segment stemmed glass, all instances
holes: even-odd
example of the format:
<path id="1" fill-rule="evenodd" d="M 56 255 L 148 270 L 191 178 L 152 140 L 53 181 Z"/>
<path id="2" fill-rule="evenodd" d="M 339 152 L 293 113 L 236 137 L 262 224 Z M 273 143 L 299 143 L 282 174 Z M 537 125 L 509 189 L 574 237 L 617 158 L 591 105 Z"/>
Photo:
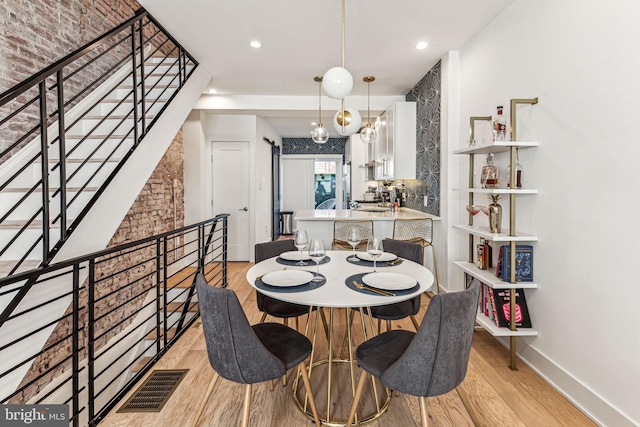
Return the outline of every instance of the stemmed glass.
<path id="1" fill-rule="evenodd" d="M 481 211 L 482 206 L 478 205 L 467 205 L 466 208 L 467 211 L 474 216 Z"/>
<path id="2" fill-rule="evenodd" d="M 355 253 L 355 249 L 356 247 L 360 242 L 359 234 L 357 228 L 351 228 L 347 237 L 347 242 L 352 246 L 353 252 L 352 256 L 349 259 L 352 261 L 356 261 L 359 259 L 358 258 Z"/>
<path id="3" fill-rule="evenodd" d="M 309 242 L 308 235 L 306 230 L 297 230 L 295 236 L 294 244 L 300 252 L 300 260 L 295 264 L 300 266 L 304 266 L 307 264 L 303 260 L 303 250 Z"/>
<path id="4" fill-rule="evenodd" d="M 322 276 L 320 276 L 319 271 L 319 263 L 324 259 L 325 255 L 325 251 L 322 239 L 311 239 L 309 246 L 309 255 L 316 263 L 316 273 L 311 281 L 318 282 L 323 280 Z"/>
<path id="5" fill-rule="evenodd" d="M 367 252 L 373 259 L 374 263 L 374 267 L 373 272 L 376 273 L 376 262 L 377 258 L 381 256 L 383 252 L 383 245 L 382 240 L 380 236 L 374 236 L 369 237 L 367 244 Z"/>

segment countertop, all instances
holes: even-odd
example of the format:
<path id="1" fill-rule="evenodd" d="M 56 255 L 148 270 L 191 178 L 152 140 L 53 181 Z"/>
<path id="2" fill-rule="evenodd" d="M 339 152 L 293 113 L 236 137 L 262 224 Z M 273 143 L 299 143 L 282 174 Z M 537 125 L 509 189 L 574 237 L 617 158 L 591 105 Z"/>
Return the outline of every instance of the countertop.
<path id="1" fill-rule="evenodd" d="M 329 210 L 302 210 L 296 213 L 294 217 L 295 221 L 327 221 L 351 219 L 363 219 L 379 221 L 392 221 L 396 219 L 408 219 L 431 218 L 435 221 L 440 219 L 440 217 L 429 214 L 419 211 L 402 207 L 396 212 L 391 210 L 386 212 L 370 212 L 358 210 L 347 210 L 343 209 Z"/>

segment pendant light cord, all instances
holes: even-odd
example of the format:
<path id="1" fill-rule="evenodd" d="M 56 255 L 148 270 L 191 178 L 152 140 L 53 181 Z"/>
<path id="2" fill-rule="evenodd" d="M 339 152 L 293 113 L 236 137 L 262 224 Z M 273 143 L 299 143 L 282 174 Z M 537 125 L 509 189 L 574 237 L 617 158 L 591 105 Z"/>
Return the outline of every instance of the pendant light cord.
<path id="1" fill-rule="evenodd" d="M 345 0 L 342 0 L 342 11 L 341 34 L 341 55 L 342 53 L 341 64 L 342 68 L 345 68 Z M 345 125 L 345 118 L 344 101 L 344 97 L 341 102 L 342 112 L 342 133 L 344 133 Z"/>

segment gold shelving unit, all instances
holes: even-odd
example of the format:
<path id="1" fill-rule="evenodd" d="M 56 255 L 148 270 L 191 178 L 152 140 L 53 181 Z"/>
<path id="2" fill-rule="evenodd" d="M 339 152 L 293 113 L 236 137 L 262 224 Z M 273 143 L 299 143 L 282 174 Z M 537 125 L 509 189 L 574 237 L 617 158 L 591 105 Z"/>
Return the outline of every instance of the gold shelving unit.
<path id="1" fill-rule="evenodd" d="M 516 114 L 518 105 L 523 104 L 534 105 L 538 103 L 538 97 L 527 99 L 511 99 L 510 104 L 510 129 L 511 141 L 503 141 L 471 146 L 465 149 L 457 150 L 453 154 L 469 154 L 469 189 L 461 189 L 469 192 L 469 205 L 474 205 L 474 193 L 501 194 L 509 194 L 509 228 L 508 233 L 493 234 L 483 227 L 473 226 L 473 216 L 470 212 L 468 226 L 454 226 L 469 233 L 469 253 L 467 262 L 454 263 L 465 272 L 493 288 L 505 288 L 504 284 L 487 280 L 490 276 L 483 270 L 478 269 L 473 263 L 474 252 L 474 236 L 480 236 L 492 241 L 509 242 L 511 254 L 516 254 L 516 244 L 520 241 L 538 241 L 536 236 L 517 233 L 516 228 L 516 200 L 518 195 L 538 193 L 533 189 L 516 189 L 516 174 L 517 152 L 519 148 L 537 147 L 537 142 L 521 142 L 517 140 L 516 126 L 517 122 Z M 474 156 L 478 154 L 505 152 L 509 152 L 510 166 L 509 189 L 480 189 L 474 188 Z M 517 336 L 534 336 L 538 333 L 532 328 L 516 328 L 516 321 L 515 316 L 511 316 L 509 328 L 498 328 L 482 316 L 478 316 L 478 323 L 493 335 L 509 337 L 510 358 L 509 367 L 513 370 L 517 370 L 516 341 Z M 516 302 L 515 289 L 523 285 L 516 286 L 516 256 L 510 256 L 510 277 L 509 284 L 513 285 L 508 288 L 510 292 L 510 313 L 516 313 L 515 306 Z M 475 140 L 475 121 L 491 121 L 491 116 L 471 116 L 470 121 L 470 141 Z M 536 283 L 527 283 L 526 288 L 537 288 Z"/>

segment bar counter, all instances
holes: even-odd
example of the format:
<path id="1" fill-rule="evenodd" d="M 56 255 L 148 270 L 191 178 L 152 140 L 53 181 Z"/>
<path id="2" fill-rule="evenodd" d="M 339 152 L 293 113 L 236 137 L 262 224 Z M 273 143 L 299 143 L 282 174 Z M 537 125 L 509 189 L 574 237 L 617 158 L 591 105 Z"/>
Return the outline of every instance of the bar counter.
<path id="1" fill-rule="evenodd" d="M 419 211 L 407 208 L 400 208 L 396 211 L 390 210 L 382 212 L 370 211 L 379 209 L 371 206 L 363 209 L 347 210 L 343 209 L 329 210 L 301 210 L 294 215 L 294 219 L 297 229 L 302 229 L 307 230 L 310 239 L 317 238 L 322 238 L 326 249 L 330 249 L 333 238 L 333 222 L 336 220 L 372 220 L 374 227 L 374 233 L 384 238 L 392 238 L 393 234 L 393 225 L 395 219 L 408 219 L 431 218 L 435 221 L 439 221 L 440 217 L 429 214 Z"/>

